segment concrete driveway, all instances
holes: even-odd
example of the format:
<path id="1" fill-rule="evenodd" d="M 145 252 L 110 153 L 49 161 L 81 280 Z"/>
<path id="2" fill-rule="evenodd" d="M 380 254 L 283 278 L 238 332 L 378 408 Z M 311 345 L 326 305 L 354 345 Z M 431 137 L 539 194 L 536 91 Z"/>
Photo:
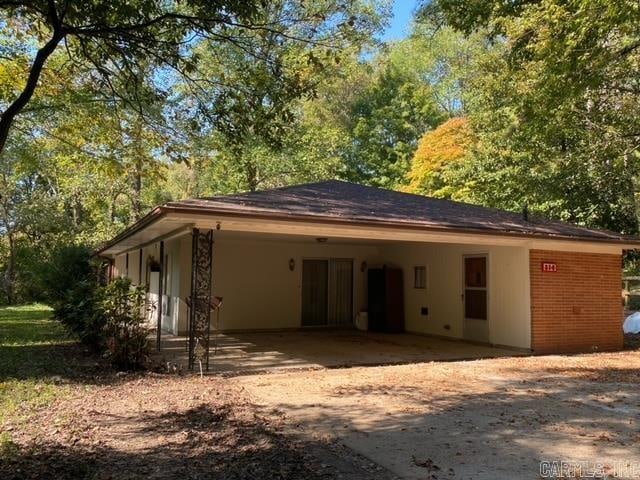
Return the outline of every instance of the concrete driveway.
<path id="1" fill-rule="evenodd" d="M 418 479 L 539 479 L 561 463 L 543 464 L 541 477 L 541 462 L 565 462 L 583 467 L 583 475 L 590 468 L 617 474 L 619 478 L 640 478 L 640 351 L 593 355 L 504 358 L 472 361 L 419 363 L 408 365 L 324 370 L 238 377 L 232 380 L 246 388 L 254 402 L 268 411 L 275 409 L 285 412 L 290 428 L 304 434 L 338 441 L 387 469 L 391 477 Z"/>

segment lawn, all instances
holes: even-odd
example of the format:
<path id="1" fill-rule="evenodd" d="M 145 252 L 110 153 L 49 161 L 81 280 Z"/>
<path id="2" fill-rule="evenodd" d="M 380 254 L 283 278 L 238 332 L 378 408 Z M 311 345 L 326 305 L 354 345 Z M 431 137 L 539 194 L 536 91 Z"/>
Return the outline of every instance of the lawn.
<path id="1" fill-rule="evenodd" d="M 55 399 L 65 397 L 69 392 L 69 380 L 76 376 L 78 362 L 69 360 L 81 358 L 81 350 L 78 344 L 68 336 L 61 324 L 51 319 L 52 312 L 49 307 L 39 304 L 0 308 L 0 425 L 12 422 L 18 425 L 28 421 L 31 414 L 36 410 L 50 405 Z M 11 432 L 3 428 L 0 438 L 0 452 L 10 451 L 14 448 Z"/>
<path id="2" fill-rule="evenodd" d="M 35 408 L 45 406 L 57 397 L 64 395 L 67 389 L 65 378 L 71 371 L 66 360 L 78 353 L 78 346 L 66 333 L 62 325 L 51 319 L 51 309 L 44 305 L 37 304 L 25 306 L 0 308 L 0 425 L 7 420 L 25 416 Z"/>

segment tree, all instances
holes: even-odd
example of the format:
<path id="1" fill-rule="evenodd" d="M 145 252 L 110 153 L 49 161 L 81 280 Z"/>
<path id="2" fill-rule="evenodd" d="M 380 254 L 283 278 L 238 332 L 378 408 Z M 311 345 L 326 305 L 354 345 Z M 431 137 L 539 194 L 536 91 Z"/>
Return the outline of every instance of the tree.
<path id="1" fill-rule="evenodd" d="M 400 183 L 407 171 L 410 160 L 422 132 L 434 127 L 440 122 L 443 116 L 436 103 L 429 86 L 406 76 L 402 70 L 393 63 L 380 58 L 381 64 L 372 72 L 374 78 L 369 87 L 363 91 L 361 95 L 351 107 L 352 125 L 352 145 L 346 156 L 347 178 L 383 187 L 394 187 Z"/>
<path id="2" fill-rule="evenodd" d="M 473 138 L 468 119 L 463 117 L 456 117 L 448 120 L 423 136 L 412 160 L 411 169 L 407 177 L 408 183 L 404 190 L 411 193 L 419 193 L 435 197 L 450 198 L 457 198 L 461 195 L 448 182 L 448 172 L 467 156 L 473 143 Z"/>
<path id="3" fill-rule="evenodd" d="M 94 247 L 141 216 L 152 206 L 177 198 L 224 193 L 247 189 L 251 185 L 266 187 L 334 175 L 335 157 L 325 162 L 326 146 L 304 114 L 318 89 L 338 66 L 343 51 L 358 52 L 380 24 L 384 5 L 377 2 L 344 0 L 311 2 L 285 0 L 274 2 L 251 2 L 257 6 L 246 23 L 236 22 L 240 15 L 223 17 L 223 24 L 188 27 L 191 38 L 168 58 L 157 57 L 154 44 L 144 45 L 123 59 L 105 46 L 114 36 L 79 39 L 69 33 L 42 66 L 37 87 L 13 124 L 0 164 L 2 175 L 0 217 L 0 302 L 41 299 L 39 273 L 54 251 L 73 245 Z M 6 58 L 0 65 L 0 100 L 5 106 L 21 95 L 24 86 L 18 80 L 32 65 L 37 45 L 51 31 L 43 22 L 37 30 L 26 23 L 26 10 L 18 9 L 12 17 L 0 8 L 12 25 L 0 23 L 0 51 Z M 159 35 L 165 35 L 163 48 L 170 44 L 168 27 L 180 29 L 168 19 Z M 184 10 L 194 8 L 198 2 L 178 2 L 175 7 Z M 114 12 L 105 22 L 121 22 Z M 253 178 L 246 174 L 250 165 L 256 166 Z M 80 10 L 89 6 L 78 4 L 66 7 Z M 158 2 L 163 9 L 170 8 L 172 2 Z M 232 2 L 212 2 L 211 8 Z M 131 13 L 130 21 L 137 25 L 138 17 Z M 63 2 L 54 2 L 53 7 L 64 8 Z M 94 45 L 85 51 L 80 46 Z"/>
<path id="4" fill-rule="evenodd" d="M 468 33 L 486 27 L 495 35 L 495 55 L 486 58 L 481 72 L 469 88 L 470 118 L 479 140 L 474 163 L 460 176 L 460 182 L 470 185 L 475 200 L 518 210 L 527 202 L 533 209 L 554 217 L 594 226 L 632 233 L 638 230 L 638 191 L 640 124 L 636 113 L 640 104 L 639 70 L 640 60 L 640 13 L 633 2 L 586 1 L 510 2 L 478 2 L 470 4 L 456 0 L 442 0 L 436 5 L 452 25 Z"/>
<path id="5" fill-rule="evenodd" d="M 354 82 L 347 84 L 342 102 L 351 105 L 346 125 L 352 139 L 352 146 L 345 152 L 346 178 L 390 188 L 397 188 L 405 183 L 411 160 L 422 136 L 448 119 L 466 114 L 466 98 L 464 93 L 476 74 L 478 60 L 492 48 L 485 35 L 480 33 L 466 37 L 449 27 L 442 27 L 429 20 L 415 22 L 410 38 L 391 44 L 374 58 L 370 65 L 363 65 L 357 79 L 358 87 L 353 87 Z M 358 96 L 350 101 L 352 95 Z"/>
<path id="6" fill-rule="evenodd" d="M 109 91 L 113 97 L 136 106 L 143 104 L 145 99 L 137 89 L 151 66 L 159 80 L 154 86 L 160 95 L 170 87 L 172 74 L 190 83 L 195 93 L 203 87 L 191 81 L 199 59 L 192 51 L 203 41 L 234 44 L 242 48 L 244 42 L 242 32 L 262 32 L 282 39 L 291 38 L 304 43 L 322 43 L 331 48 L 335 41 L 358 31 L 360 18 L 344 15 L 352 1 L 329 0 L 308 5 L 294 0 L 286 1 L 277 22 L 259 22 L 259 13 L 271 3 L 263 0 L 198 0 L 180 1 L 142 0 L 105 2 L 93 0 L 74 2 L 65 0 L 0 1 L 0 11 L 6 36 L 17 30 L 24 43 L 6 52 L 10 58 L 20 57 L 28 65 L 25 83 L 16 97 L 8 99 L 0 120 L 0 155 L 4 149 L 10 129 L 16 117 L 28 104 L 36 89 L 46 62 L 59 46 L 63 44 L 70 61 L 86 68 L 95 81 L 99 90 Z M 35 43 L 40 43 L 32 59 L 30 53 Z"/>
<path id="7" fill-rule="evenodd" d="M 337 73 L 347 59 L 357 55 L 369 44 L 374 33 L 381 25 L 383 9 L 372 8 L 371 2 L 354 1 L 341 7 L 350 18 L 357 19 L 360 26 L 357 35 L 346 35 L 332 39 L 334 48 L 328 48 L 326 44 L 296 42 L 298 25 L 293 25 L 279 33 L 258 31 L 244 35 L 242 45 L 228 43 L 214 47 L 205 41 L 196 51 L 200 64 L 200 71 L 194 80 L 215 87 L 208 90 L 202 108 L 194 110 L 188 84 L 183 86 L 184 100 L 179 103 L 179 118 L 189 125 L 198 124 L 196 137 L 189 141 L 205 159 L 197 158 L 198 168 L 204 163 L 214 163 L 209 170 L 215 169 L 219 173 L 209 177 L 219 192 L 256 189 L 282 185 L 287 182 L 308 180 L 331 172 L 322 166 L 328 164 L 322 156 L 313 155 L 313 166 L 307 148 L 312 146 L 306 119 L 308 107 Z M 288 6 L 287 2 L 275 1 L 259 13 L 259 22 L 267 24 L 276 23 Z M 315 2 L 326 10 L 328 3 Z M 243 35 L 240 30 L 233 35 Z"/>

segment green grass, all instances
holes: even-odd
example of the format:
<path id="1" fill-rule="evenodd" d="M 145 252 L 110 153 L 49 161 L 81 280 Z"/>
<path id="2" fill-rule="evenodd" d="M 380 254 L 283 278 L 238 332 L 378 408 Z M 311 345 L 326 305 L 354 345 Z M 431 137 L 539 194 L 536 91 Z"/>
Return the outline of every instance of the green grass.
<path id="1" fill-rule="evenodd" d="M 74 369 L 73 355 L 78 349 L 76 342 L 69 338 L 62 325 L 51 319 L 51 309 L 44 305 L 36 304 L 24 306 L 0 308 L 0 425 L 10 420 L 19 420 L 28 416 L 33 409 L 46 406 L 55 399 L 67 393 L 69 389 L 67 380 Z M 5 436 L 0 437 L 0 450 L 6 447 L 11 440 Z"/>

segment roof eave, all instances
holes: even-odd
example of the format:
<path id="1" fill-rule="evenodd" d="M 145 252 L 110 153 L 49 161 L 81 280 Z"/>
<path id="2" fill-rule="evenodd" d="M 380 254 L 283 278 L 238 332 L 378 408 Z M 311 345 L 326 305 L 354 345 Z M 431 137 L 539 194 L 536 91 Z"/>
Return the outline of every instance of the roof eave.
<path id="1" fill-rule="evenodd" d="M 94 251 L 92 256 L 104 256 L 103 253 L 110 248 L 116 245 L 123 240 L 140 231 L 161 218 L 167 214 L 167 208 L 164 206 L 156 206 L 153 210 L 136 222 L 124 230 L 115 237 Z"/>
<path id="2" fill-rule="evenodd" d="M 404 222 L 391 222 L 387 220 L 369 220 L 329 217 L 331 216 L 287 214 L 273 212 L 239 211 L 235 209 L 190 207 L 178 207 L 166 205 L 162 207 L 165 213 L 187 213 L 205 216 L 216 215 L 245 217 L 258 219 L 337 224 L 350 224 L 360 226 L 367 226 L 416 229 L 429 231 L 492 236 L 505 236 L 519 238 L 527 238 L 541 240 L 571 241 L 617 245 L 625 249 L 633 249 L 640 248 L 640 239 L 617 238 L 585 237 L 574 236 L 504 231 L 476 228 L 449 227 L 443 226 L 428 226 L 420 223 Z"/>

